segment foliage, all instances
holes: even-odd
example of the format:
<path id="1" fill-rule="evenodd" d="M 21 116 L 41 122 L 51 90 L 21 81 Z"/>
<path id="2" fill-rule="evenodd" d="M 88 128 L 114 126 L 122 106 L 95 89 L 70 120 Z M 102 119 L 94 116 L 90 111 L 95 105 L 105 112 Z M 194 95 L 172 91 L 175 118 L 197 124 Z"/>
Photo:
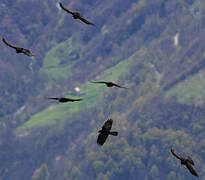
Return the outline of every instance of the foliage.
<path id="1" fill-rule="evenodd" d="M 49 180 L 49 174 L 48 169 L 46 164 L 42 164 L 41 167 L 37 170 L 38 171 L 34 173 L 36 174 L 32 176 L 32 180 Z"/>
<path id="2" fill-rule="evenodd" d="M 189 179 L 193 178 L 170 153 L 170 148 L 174 148 L 179 154 L 191 155 L 196 163 L 195 168 L 199 174 L 201 179 L 205 178 L 205 157 L 204 124 L 205 109 L 203 88 L 205 83 L 203 79 L 204 72 L 205 28 L 205 5 L 203 0 L 119 0 L 105 1 L 95 0 L 63 1 L 64 4 L 72 9 L 81 11 L 85 17 L 95 23 L 96 27 L 87 26 L 78 20 L 73 20 L 71 16 L 58 8 L 56 1 L 42 0 L 31 1 L 21 0 L 16 1 L 2 0 L 0 4 L 0 34 L 13 43 L 30 49 L 38 55 L 33 59 L 17 54 L 2 43 L 0 50 L 0 153 L 0 179 L 19 179 L 23 180 L 34 179 L 56 180 L 79 179 L 87 180 L 94 179 L 117 180 L 126 179 L 130 180 L 139 179 Z M 107 118 L 114 118 L 113 129 L 119 131 L 119 137 L 109 137 L 102 148 L 96 144 L 97 132 Z M 74 103 L 60 104 L 53 103 L 44 98 L 52 96 L 82 97 L 83 101 Z M 89 83 L 95 80 L 101 80 L 114 81 L 130 89 L 108 88 L 102 85 Z M 74 91 L 77 86 L 81 92 Z"/>

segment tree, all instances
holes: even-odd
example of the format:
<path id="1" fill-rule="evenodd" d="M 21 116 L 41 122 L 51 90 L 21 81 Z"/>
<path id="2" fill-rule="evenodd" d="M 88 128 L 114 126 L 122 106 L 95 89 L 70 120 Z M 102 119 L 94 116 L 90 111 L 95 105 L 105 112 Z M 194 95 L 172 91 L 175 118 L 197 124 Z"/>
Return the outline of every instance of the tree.
<path id="1" fill-rule="evenodd" d="M 155 180 L 158 179 L 159 175 L 159 171 L 157 166 L 155 165 L 153 165 L 150 171 L 150 174 L 153 180 L 154 178 Z"/>
<path id="2" fill-rule="evenodd" d="M 168 176 L 168 180 L 173 180 L 177 179 L 176 174 L 174 171 L 171 171 Z"/>
<path id="3" fill-rule="evenodd" d="M 47 165 L 46 164 L 42 164 L 40 168 L 35 171 L 33 177 L 32 175 L 32 180 L 49 180 L 50 175 L 48 169 Z"/>

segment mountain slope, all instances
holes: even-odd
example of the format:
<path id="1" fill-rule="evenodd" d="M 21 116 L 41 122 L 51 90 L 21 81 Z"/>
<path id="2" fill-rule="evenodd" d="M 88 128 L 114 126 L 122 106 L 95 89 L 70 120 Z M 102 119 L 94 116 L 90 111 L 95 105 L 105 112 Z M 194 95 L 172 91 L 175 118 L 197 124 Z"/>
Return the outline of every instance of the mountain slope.
<path id="1" fill-rule="evenodd" d="M 1 1 L 0 6 L 0 34 L 12 42 L 30 48 L 38 55 L 34 60 L 22 55 L 18 55 L 2 43 L 0 50 L 1 77 L 0 90 L 1 105 L 0 116 L 0 152 L 1 156 L 0 175 L 1 179 L 52 179 L 119 179 L 191 179 L 192 177 L 171 155 L 169 151 L 171 147 L 182 154 L 190 154 L 196 162 L 196 167 L 201 179 L 205 177 L 204 149 L 205 145 L 203 128 L 205 127 L 204 118 L 205 107 L 203 90 L 204 82 L 201 78 L 204 71 L 204 49 L 205 25 L 203 20 L 205 16 L 205 3 L 201 0 L 165 0 L 152 1 L 148 0 L 129 1 L 117 0 L 110 1 L 78 0 L 63 1 L 63 4 L 73 10 L 79 10 L 98 27 L 90 27 L 74 19 L 59 8 L 57 2 L 43 1 Z M 113 129 L 120 131 L 118 137 L 109 137 L 104 146 L 100 148 L 96 145 L 97 131 L 108 117 L 114 119 Z M 58 104 L 44 98 L 51 96 L 83 97 L 83 101 L 70 104 Z M 102 85 L 90 84 L 94 80 L 102 80 L 115 81 L 130 88 L 125 90 L 114 88 L 107 88 Z"/>

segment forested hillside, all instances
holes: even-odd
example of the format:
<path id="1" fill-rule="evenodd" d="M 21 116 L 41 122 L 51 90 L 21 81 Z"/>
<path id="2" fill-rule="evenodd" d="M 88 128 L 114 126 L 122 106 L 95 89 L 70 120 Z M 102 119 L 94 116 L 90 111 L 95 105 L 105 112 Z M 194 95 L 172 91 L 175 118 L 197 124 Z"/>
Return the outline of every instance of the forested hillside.
<path id="1" fill-rule="evenodd" d="M 72 10 L 77 10 L 97 26 L 89 26 L 77 20 L 60 8 L 57 0 L 0 0 L 0 36 L 15 44 L 29 49 L 37 55 L 30 57 L 17 53 L 0 41 L 0 168 L 0 180 L 109 180 L 134 180 L 138 179 L 151 180 L 163 179 L 172 180 L 190 180 L 195 178 L 170 152 L 171 147 L 184 156 L 190 155 L 195 162 L 195 168 L 199 175 L 200 179 L 205 180 L 205 91 L 205 0 L 111 0 L 62 0 L 61 2 Z M 107 118 L 112 118 L 114 122 L 112 128 L 120 133 L 117 137 L 109 137 L 101 148 L 96 142 L 99 130 Z M 48 97 L 84 98 L 79 102 L 61 104 L 46 98 Z M 98 81 L 112 81 L 129 88 L 128 89 L 108 88 L 101 84 L 94 84 L 89 82 Z"/>

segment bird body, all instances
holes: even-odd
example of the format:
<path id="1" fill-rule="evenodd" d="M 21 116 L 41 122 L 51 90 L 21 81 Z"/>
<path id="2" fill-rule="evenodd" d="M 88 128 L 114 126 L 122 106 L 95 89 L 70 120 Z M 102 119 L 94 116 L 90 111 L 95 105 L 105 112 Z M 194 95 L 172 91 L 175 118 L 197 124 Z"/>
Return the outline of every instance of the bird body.
<path id="1" fill-rule="evenodd" d="M 111 82 L 107 82 L 106 85 L 108 87 L 112 87 L 117 85 Z"/>
<path id="2" fill-rule="evenodd" d="M 59 101 L 61 103 L 71 102 L 80 101 L 84 99 L 77 99 L 63 98 L 48 98 L 46 99 L 51 99 Z"/>
<path id="3" fill-rule="evenodd" d="M 73 12 L 73 19 L 78 19 L 83 17 L 81 13 L 79 12 Z"/>
<path id="4" fill-rule="evenodd" d="M 10 43 L 4 38 L 2 38 L 2 41 L 8 46 L 16 50 L 16 53 L 22 53 L 28 56 L 34 56 L 36 55 L 32 54 L 30 50 L 26 49 L 21 47 L 15 46 Z"/>
<path id="5" fill-rule="evenodd" d="M 197 173 L 192 166 L 193 164 L 194 166 L 194 163 L 190 156 L 189 156 L 186 158 L 181 157 L 181 156 L 176 153 L 175 153 L 173 149 L 171 149 L 171 153 L 177 158 L 181 161 L 181 165 L 185 165 L 190 172 L 192 174 L 197 177 L 199 177 Z"/>
<path id="6" fill-rule="evenodd" d="M 74 11 L 72 11 L 65 7 L 63 5 L 60 1 L 59 3 L 60 7 L 65 11 L 68 13 L 72 14 L 73 19 L 79 19 L 80 20 L 86 24 L 90 25 L 94 25 L 94 26 L 96 25 L 91 22 L 85 19 L 80 12 Z"/>
<path id="7" fill-rule="evenodd" d="M 95 82 L 90 82 L 93 83 L 104 84 L 108 87 L 115 87 L 127 89 L 127 87 L 124 87 L 112 82 L 98 81 L 93 81 Z"/>
<path id="8" fill-rule="evenodd" d="M 97 143 L 102 146 L 105 142 L 109 135 L 116 136 L 118 135 L 118 132 L 114 131 L 111 131 L 112 126 L 113 122 L 113 121 L 112 119 L 108 119 L 104 124 L 101 130 L 97 131 L 101 134 L 99 134 L 97 139 Z"/>

